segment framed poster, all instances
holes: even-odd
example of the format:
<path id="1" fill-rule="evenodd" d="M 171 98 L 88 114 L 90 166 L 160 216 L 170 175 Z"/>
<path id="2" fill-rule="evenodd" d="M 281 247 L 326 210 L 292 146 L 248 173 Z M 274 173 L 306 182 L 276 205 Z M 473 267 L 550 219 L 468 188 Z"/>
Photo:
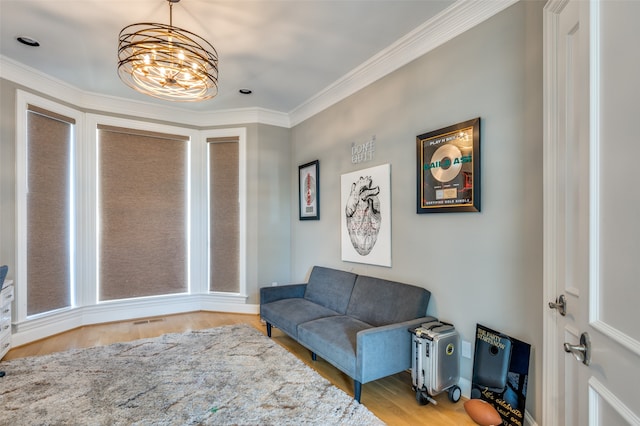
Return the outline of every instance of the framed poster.
<path id="1" fill-rule="evenodd" d="M 417 213 L 458 212 L 480 212 L 481 181 L 480 176 L 480 117 L 441 129 L 418 135 L 416 139 L 417 174 Z"/>
<path id="2" fill-rule="evenodd" d="M 299 166 L 299 220 L 320 220 L 319 183 L 319 161 L 316 160 L 309 163 Z"/>
<path id="3" fill-rule="evenodd" d="M 343 261 L 356 262 L 382 266 L 391 267 L 391 207 L 390 164 L 385 164 L 341 175 L 341 244 Z"/>
<path id="4" fill-rule="evenodd" d="M 524 418 L 526 403 L 531 346 L 529 344 L 477 323 L 471 394 L 471 399 L 481 399 L 493 405 L 500 415 L 505 426 L 521 426 L 525 423 Z"/>

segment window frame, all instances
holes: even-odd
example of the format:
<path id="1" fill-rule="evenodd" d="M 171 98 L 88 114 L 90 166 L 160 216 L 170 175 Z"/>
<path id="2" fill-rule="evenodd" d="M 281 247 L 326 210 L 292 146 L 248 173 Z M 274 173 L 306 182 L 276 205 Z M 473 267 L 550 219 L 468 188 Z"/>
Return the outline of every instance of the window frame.
<path id="1" fill-rule="evenodd" d="M 69 311 L 78 306 L 78 302 L 76 288 L 77 276 L 79 272 L 79 263 L 75 255 L 78 251 L 78 235 L 77 231 L 78 203 L 76 198 L 78 179 L 78 163 L 77 152 L 83 125 L 83 114 L 79 111 L 61 104 L 18 89 L 16 93 L 16 222 L 16 265 L 15 278 L 17 283 L 25 283 L 16 287 L 15 315 L 18 320 L 34 319 L 54 313 Z M 75 120 L 72 130 L 69 165 L 70 181 L 70 206 L 68 206 L 69 222 L 69 243 L 68 248 L 70 297 L 68 306 L 40 313 L 28 315 L 28 264 L 27 260 L 28 238 L 28 209 L 27 205 L 28 195 L 29 168 L 28 159 L 28 123 L 29 105 L 57 114 L 68 117 Z"/>
<path id="2" fill-rule="evenodd" d="M 90 323 L 99 322 L 105 318 L 112 320 L 130 318 L 130 309 L 137 309 L 138 315 L 160 315 L 200 309 L 218 310 L 225 305 L 239 307 L 247 302 L 247 172 L 247 127 L 232 127 L 209 129 L 197 129 L 187 126 L 161 124 L 138 117 L 124 118 L 96 113 L 83 112 L 18 88 L 16 94 L 16 179 L 15 183 L 16 223 L 16 265 L 14 277 L 17 284 L 14 323 L 21 332 L 36 336 L 42 334 L 38 329 L 46 325 L 49 334 Z M 98 246 L 99 242 L 98 197 L 99 192 L 98 171 L 97 124 L 156 132 L 189 136 L 187 180 L 187 223 L 186 266 L 188 294 L 148 296 L 133 299 L 98 302 Z M 27 317 L 26 269 L 27 265 L 26 240 L 27 223 L 26 218 L 27 153 L 26 149 L 28 104 L 75 119 L 76 123 L 73 131 L 75 203 L 75 231 L 73 261 L 74 282 L 72 288 L 71 307 Z M 209 198 L 207 138 L 237 137 L 239 145 L 239 192 L 240 212 L 239 241 L 240 293 L 209 292 Z"/>
<path id="3" fill-rule="evenodd" d="M 206 252 L 207 274 L 203 292 L 216 295 L 233 295 L 247 297 L 247 266 L 246 262 L 247 254 L 247 160 L 247 135 L 246 128 L 227 128 L 201 131 L 200 140 L 204 152 L 202 157 L 206 160 L 204 180 L 206 184 Z M 237 138 L 238 148 L 238 159 L 239 223 L 239 293 L 210 291 L 209 287 L 211 280 L 211 225 L 210 221 L 211 213 L 211 203 L 210 196 L 211 192 L 210 183 L 211 162 L 209 156 L 208 139 L 227 139 Z"/>
<path id="4" fill-rule="evenodd" d="M 187 137 L 186 168 L 185 196 L 186 212 L 185 235 L 185 266 L 186 294 L 193 293 L 192 281 L 193 262 L 190 257 L 193 252 L 191 239 L 193 234 L 192 230 L 193 216 L 192 195 L 194 180 L 192 170 L 193 142 L 198 139 L 198 131 L 189 128 L 155 123 L 96 114 L 87 114 L 86 122 L 87 130 L 87 143 L 91 147 L 94 166 L 92 180 L 94 184 L 91 194 L 91 202 L 94 212 L 92 217 L 95 222 L 92 230 L 94 267 L 91 272 L 93 285 L 86 296 L 86 303 L 92 305 L 102 305 L 130 299 L 100 300 L 100 232 L 101 220 L 99 216 L 100 210 L 100 162 L 98 144 L 98 126 L 120 127 L 144 132 L 173 134 Z M 145 296 L 130 298 L 136 301 L 161 297 L 178 296 L 185 293 Z"/>

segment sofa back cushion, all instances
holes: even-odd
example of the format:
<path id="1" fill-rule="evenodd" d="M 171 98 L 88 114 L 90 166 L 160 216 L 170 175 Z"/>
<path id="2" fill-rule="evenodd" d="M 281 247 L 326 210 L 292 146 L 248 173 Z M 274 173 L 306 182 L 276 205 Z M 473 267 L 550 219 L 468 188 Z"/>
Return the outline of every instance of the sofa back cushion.
<path id="1" fill-rule="evenodd" d="M 392 281 L 366 276 L 358 276 L 352 293 L 346 315 L 352 316 L 373 326 L 381 326 L 410 320 L 426 316 L 426 312 L 431 293 L 424 288 Z"/>
<path id="2" fill-rule="evenodd" d="M 352 273 L 314 265 L 306 289 L 304 298 L 340 313 L 345 314 L 357 275 Z"/>

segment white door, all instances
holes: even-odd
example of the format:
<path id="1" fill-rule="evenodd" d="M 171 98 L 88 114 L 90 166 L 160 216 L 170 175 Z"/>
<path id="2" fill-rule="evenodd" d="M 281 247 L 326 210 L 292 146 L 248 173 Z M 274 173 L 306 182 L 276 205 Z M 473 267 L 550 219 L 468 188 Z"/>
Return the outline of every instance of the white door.
<path id="1" fill-rule="evenodd" d="M 546 300 L 553 302 L 562 294 L 566 300 L 566 316 L 560 315 L 559 310 L 545 306 L 543 364 L 543 425 L 604 425 L 640 425 L 640 33 L 637 22 L 640 17 L 640 1 L 552 0 L 545 6 L 545 172 L 545 204 L 544 208 L 545 256 L 544 292 Z M 590 343 L 587 363 L 579 350 L 587 339 Z M 573 350 L 579 359 L 564 350 Z"/>

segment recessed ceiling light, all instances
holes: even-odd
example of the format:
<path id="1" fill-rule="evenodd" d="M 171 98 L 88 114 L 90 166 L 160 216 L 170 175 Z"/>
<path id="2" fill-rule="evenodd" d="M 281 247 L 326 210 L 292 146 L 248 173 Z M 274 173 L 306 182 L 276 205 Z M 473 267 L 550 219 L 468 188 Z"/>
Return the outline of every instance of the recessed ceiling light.
<path id="1" fill-rule="evenodd" d="M 241 88 L 243 89 L 239 89 L 239 93 L 246 95 L 248 95 L 252 93 L 252 90 L 245 88 Z"/>
<path id="2" fill-rule="evenodd" d="M 19 36 L 15 39 L 23 44 L 28 45 L 26 46 L 36 47 L 40 46 L 40 43 L 35 39 L 30 37 L 24 36 Z"/>

